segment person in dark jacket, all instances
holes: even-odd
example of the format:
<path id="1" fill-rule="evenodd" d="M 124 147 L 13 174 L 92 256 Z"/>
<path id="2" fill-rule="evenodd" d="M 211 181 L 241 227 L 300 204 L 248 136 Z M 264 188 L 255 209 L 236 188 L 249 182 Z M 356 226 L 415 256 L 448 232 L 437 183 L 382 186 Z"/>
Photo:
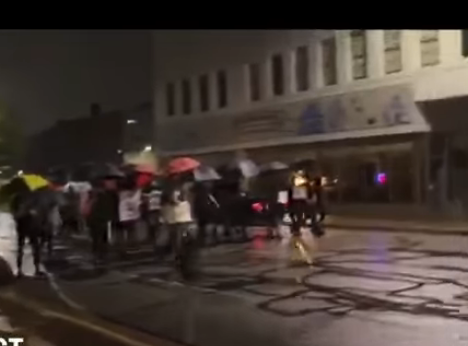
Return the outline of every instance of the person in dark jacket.
<path id="1" fill-rule="evenodd" d="M 12 199 L 10 205 L 10 209 L 16 224 L 17 236 L 17 261 L 18 275 L 20 278 L 23 274 L 22 268 L 24 252 L 24 247 L 27 239 L 31 245 L 35 270 L 35 274 L 37 275 L 41 274 L 40 268 L 41 258 L 41 235 L 42 219 L 39 213 L 39 210 L 31 193 L 17 193 Z"/>
<path id="2" fill-rule="evenodd" d="M 320 237 L 324 235 L 324 231 L 321 223 L 325 217 L 325 210 L 323 194 L 322 179 L 321 177 L 316 177 L 313 182 L 312 196 L 312 202 L 310 208 L 310 214 L 309 216 L 311 220 L 311 231 L 316 237 Z"/>
<path id="3" fill-rule="evenodd" d="M 200 245 L 205 247 L 207 240 L 207 235 L 208 227 L 210 223 L 216 224 L 216 214 L 220 212 L 220 205 L 211 192 L 211 186 L 206 182 L 195 184 L 194 191 L 194 204 L 193 208 L 198 228 L 198 236 Z M 215 244 L 219 242 L 216 227 L 213 230 L 212 237 Z"/>
<path id="4" fill-rule="evenodd" d="M 112 228 L 115 218 L 117 206 L 117 196 L 116 191 L 110 190 L 100 186 L 93 191 L 90 202 L 91 204 L 88 219 L 92 242 L 92 251 L 95 263 L 97 264 L 106 260 L 107 256 L 109 239 L 108 240 L 109 228 Z"/>
<path id="5" fill-rule="evenodd" d="M 148 239 L 154 246 L 156 241 L 156 237 L 161 227 L 161 221 L 160 223 L 161 215 L 161 202 L 162 190 L 158 184 L 154 181 L 150 184 L 149 184 L 142 189 L 142 217 L 146 224 L 147 228 L 147 237 Z"/>

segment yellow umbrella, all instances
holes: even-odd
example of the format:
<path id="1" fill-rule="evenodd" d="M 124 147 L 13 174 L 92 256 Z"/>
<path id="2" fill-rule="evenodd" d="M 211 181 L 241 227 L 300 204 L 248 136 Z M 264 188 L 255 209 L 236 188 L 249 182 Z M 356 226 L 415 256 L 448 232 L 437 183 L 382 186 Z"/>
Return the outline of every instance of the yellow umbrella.
<path id="1" fill-rule="evenodd" d="M 31 191 L 34 191 L 39 189 L 43 187 L 49 186 L 49 181 L 42 177 L 38 175 L 30 174 L 23 174 L 25 175 L 21 175 L 21 179 L 23 179 L 26 184 Z"/>

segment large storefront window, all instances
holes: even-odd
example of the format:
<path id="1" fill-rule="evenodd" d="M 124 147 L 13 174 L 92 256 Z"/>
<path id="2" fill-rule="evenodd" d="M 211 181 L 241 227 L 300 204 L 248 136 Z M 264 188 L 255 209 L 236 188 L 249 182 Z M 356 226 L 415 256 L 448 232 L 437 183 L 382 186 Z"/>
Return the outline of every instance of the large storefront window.
<path id="1" fill-rule="evenodd" d="M 347 154 L 346 156 L 324 157 L 320 160 L 320 171 L 328 183 L 326 188 L 328 201 L 334 203 L 410 203 L 414 201 L 414 188 L 413 190 L 414 178 L 412 156 L 411 151 L 402 151 L 400 152 L 380 152 L 369 154 L 357 154 L 359 153 Z"/>

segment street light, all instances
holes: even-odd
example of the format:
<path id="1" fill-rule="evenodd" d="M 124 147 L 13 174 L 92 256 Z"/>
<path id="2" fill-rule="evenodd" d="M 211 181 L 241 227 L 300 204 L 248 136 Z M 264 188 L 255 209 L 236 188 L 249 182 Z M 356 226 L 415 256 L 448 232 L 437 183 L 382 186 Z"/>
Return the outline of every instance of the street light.
<path id="1" fill-rule="evenodd" d="M 138 122 L 134 119 L 127 119 L 127 124 L 134 124 Z"/>
<path id="2" fill-rule="evenodd" d="M 152 151 L 152 146 L 151 145 L 147 145 L 144 149 L 143 151 L 145 152 L 149 152 Z"/>
<path id="3" fill-rule="evenodd" d="M 122 154 L 124 152 L 120 149 L 118 149 L 117 152 L 118 154 Z"/>

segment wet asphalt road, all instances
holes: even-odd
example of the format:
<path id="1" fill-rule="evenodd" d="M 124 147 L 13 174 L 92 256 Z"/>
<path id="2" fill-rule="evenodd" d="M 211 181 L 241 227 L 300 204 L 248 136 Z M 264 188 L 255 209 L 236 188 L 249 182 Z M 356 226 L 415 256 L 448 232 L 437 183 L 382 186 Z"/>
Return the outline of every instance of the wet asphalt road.
<path id="1" fill-rule="evenodd" d="M 176 346 L 176 344 L 163 340 L 155 338 L 151 336 L 99 318 L 85 311 L 78 311 L 70 308 L 57 296 L 57 292 L 52 289 L 50 283 L 45 275 L 38 277 L 33 276 L 33 267 L 30 249 L 27 249 L 25 258 L 24 269 L 25 277 L 16 280 L 10 285 L 0 287 L 0 337 L 5 339 L 23 337 L 25 342 L 20 345 L 35 346 L 77 346 L 88 345 L 111 346 Z M 0 254 L 16 273 L 15 263 L 16 243 L 11 221 L 5 214 L 0 214 Z"/>
<path id="2" fill-rule="evenodd" d="M 63 307 L 57 302 L 34 301 L 23 299 L 26 297 L 17 293 L 23 288 L 0 291 L 0 338 L 16 338 L 21 337 L 25 341 L 20 345 L 35 346 L 66 346 L 91 345 L 114 346 L 176 346 L 175 344 L 151 337 L 99 319 L 85 313 L 73 312 Z M 30 290 L 32 286 L 38 288 L 37 282 L 31 282 L 25 290 Z"/>
<path id="3" fill-rule="evenodd" d="M 185 285 L 184 295 L 194 295 L 198 292 L 210 292 L 216 296 L 234 298 L 253 311 L 258 311 L 279 322 L 289 345 L 339 346 L 404 345 L 412 346 L 468 345 L 468 237 L 409 233 L 405 235 L 380 232 L 369 232 L 329 230 L 328 235 L 319 241 L 308 240 L 314 260 L 313 266 L 299 265 L 290 261 L 292 254 L 288 240 L 268 242 L 259 236 L 246 244 L 227 244 L 203 250 L 200 260 L 200 275 L 198 279 Z M 170 265 L 146 258 L 130 261 L 113 263 L 109 271 L 96 273 L 87 264 L 86 254 L 68 249 L 61 252 L 67 260 L 59 266 L 51 266 L 58 278 L 72 287 L 75 283 L 91 290 L 98 287 L 108 274 L 118 275 L 121 288 L 138 286 L 155 287 L 164 281 L 171 282 L 179 280 Z M 212 308 L 208 299 L 206 309 Z M 226 322 L 230 312 L 226 309 Z"/>

